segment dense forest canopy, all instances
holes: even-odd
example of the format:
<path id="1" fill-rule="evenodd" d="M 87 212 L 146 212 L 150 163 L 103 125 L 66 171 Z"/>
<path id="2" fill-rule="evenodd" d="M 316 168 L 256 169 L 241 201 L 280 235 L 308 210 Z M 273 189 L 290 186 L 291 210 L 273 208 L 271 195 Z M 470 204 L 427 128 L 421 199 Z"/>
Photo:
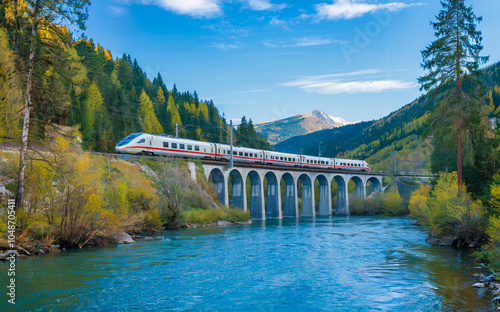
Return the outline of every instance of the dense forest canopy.
<path id="1" fill-rule="evenodd" d="M 201 100 L 196 92 L 179 91 L 173 82 L 171 90 L 158 72 L 155 78 L 150 79 L 137 61 L 127 54 L 115 58 L 109 50 L 83 35 L 76 41 L 66 28 L 55 25 L 48 25 L 39 29 L 36 40 L 42 43 L 35 60 L 36 64 L 32 80 L 32 107 L 31 122 L 34 126 L 30 131 L 30 143 L 42 142 L 51 131 L 54 125 L 65 125 L 79 130 L 82 136 L 82 144 L 85 149 L 103 152 L 113 152 L 117 142 L 129 134 L 135 132 L 176 135 L 176 127 L 179 137 L 222 143 L 229 143 L 229 125 L 211 100 Z M 25 90 L 25 82 L 22 74 L 26 69 L 22 59 L 27 47 L 22 45 L 18 35 L 22 33 L 18 21 L 26 18 L 28 9 L 24 1 L 9 1 L 0 9 L 0 89 L 3 95 L 0 99 L 0 141 L 20 142 L 22 97 Z M 251 122 L 244 117 L 234 136 L 234 143 L 250 147 L 263 148 L 271 148 L 266 140 L 256 133 Z"/>

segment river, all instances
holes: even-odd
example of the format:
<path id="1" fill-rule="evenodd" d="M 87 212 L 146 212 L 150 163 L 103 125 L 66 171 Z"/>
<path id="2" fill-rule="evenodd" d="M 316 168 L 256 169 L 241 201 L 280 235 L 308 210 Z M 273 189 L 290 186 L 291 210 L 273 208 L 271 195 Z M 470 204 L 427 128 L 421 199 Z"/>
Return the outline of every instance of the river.
<path id="1" fill-rule="evenodd" d="M 19 260 L 16 267 L 17 281 L 17 311 L 287 311 L 491 311 L 491 290 L 470 287 L 476 281 L 471 275 L 486 271 L 473 262 L 472 254 L 451 248 L 432 248 L 425 241 L 426 234 L 408 218 L 360 217 L 333 217 L 311 219 L 253 222 L 249 225 L 187 229 L 160 233 L 163 239 L 150 241 L 140 240 L 135 244 L 71 251 L 50 255 Z M 2 286 L 6 278 L 7 263 L 3 262 L 0 267 Z M 0 311 L 5 311 L 7 296 L 2 294 Z"/>

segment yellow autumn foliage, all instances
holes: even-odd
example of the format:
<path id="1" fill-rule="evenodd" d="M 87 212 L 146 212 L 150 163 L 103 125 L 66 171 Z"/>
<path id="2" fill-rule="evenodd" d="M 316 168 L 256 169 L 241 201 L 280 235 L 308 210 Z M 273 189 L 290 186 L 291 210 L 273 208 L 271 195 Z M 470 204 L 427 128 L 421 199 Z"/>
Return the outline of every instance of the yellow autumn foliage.
<path id="1" fill-rule="evenodd" d="M 413 192 L 410 199 L 409 206 L 410 216 L 415 218 L 421 222 L 427 222 L 427 216 L 429 212 L 428 209 L 428 198 L 430 190 L 430 185 L 422 185 L 419 189 Z"/>
<path id="2" fill-rule="evenodd" d="M 426 196 L 427 189 L 423 188 L 414 192 L 410 200 L 410 210 L 412 215 L 428 224 L 431 235 L 438 237 L 450 236 L 458 238 L 466 244 L 476 242 L 484 237 L 486 225 L 486 212 L 480 200 L 474 201 L 465 188 L 458 188 L 456 171 L 451 173 L 441 173 L 436 184 L 430 193 Z"/>
<path id="3" fill-rule="evenodd" d="M 37 234 L 57 237 L 59 242 L 68 246 L 81 246 L 97 233 L 105 231 L 117 224 L 113 211 L 108 209 L 105 204 L 104 192 L 101 182 L 103 172 L 98 163 L 87 154 L 77 153 L 77 149 L 67 138 L 57 137 L 50 145 L 51 154 L 29 162 L 27 173 L 28 178 L 26 190 L 26 220 L 26 226 L 30 231 L 35 226 L 40 227 L 38 222 L 34 223 L 32 219 L 38 219 L 42 215 L 50 229 L 50 233 L 37 233 Z"/>

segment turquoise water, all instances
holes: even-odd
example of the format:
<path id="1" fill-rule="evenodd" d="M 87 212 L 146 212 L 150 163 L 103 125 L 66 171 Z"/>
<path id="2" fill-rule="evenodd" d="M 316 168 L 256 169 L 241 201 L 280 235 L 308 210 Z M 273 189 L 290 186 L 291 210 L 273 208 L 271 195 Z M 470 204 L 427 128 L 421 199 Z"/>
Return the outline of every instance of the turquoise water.
<path id="1" fill-rule="evenodd" d="M 165 239 L 150 241 L 139 240 L 136 244 L 73 251 L 17 261 L 17 311 L 288 311 L 489 311 L 493 306 L 487 306 L 492 297 L 490 290 L 475 290 L 470 285 L 475 282 L 472 273 L 485 272 L 479 267 L 474 267 L 471 255 L 449 248 L 432 248 L 425 243 L 425 233 L 406 218 L 350 217 L 325 218 L 258 222 L 242 226 L 190 229 L 160 233 Z M 0 306 L 0 311 L 5 311 L 7 296 L 3 296 Z M 7 263 L 0 263 L 0 271 L 6 273 Z M 0 272 L 2 284 L 5 284 L 6 274 Z"/>

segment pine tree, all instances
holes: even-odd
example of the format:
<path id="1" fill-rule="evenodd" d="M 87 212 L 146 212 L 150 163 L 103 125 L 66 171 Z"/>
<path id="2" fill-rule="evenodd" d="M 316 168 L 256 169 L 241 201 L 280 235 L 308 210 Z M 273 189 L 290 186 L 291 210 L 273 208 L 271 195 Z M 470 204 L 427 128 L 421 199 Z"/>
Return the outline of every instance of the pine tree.
<path id="1" fill-rule="evenodd" d="M 95 81 L 93 81 L 89 88 L 88 92 L 87 97 L 84 103 L 84 111 L 82 123 L 84 137 L 88 143 L 87 146 L 92 146 L 96 142 L 95 137 L 96 131 L 94 130 L 95 126 L 96 117 L 102 113 L 103 109 L 103 99 L 98 87 Z"/>
<path id="2" fill-rule="evenodd" d="M 175 134 L 175 129 L 177 123 L 178 129 L 182 128 L 182 123 L 177 106 L 174 101 L 172 94 L 169 94 L 169 98 L 168 98 L 166 111 L 167 111 L 168 130 L 166 130 L 170 133 Z"/>
<path id="3" fill-rule="evenodd" d="M 437 39 L 422 51 L 423 62 L 420 66 L 429 72 L 418 79 L 422 90 L 438 89 L 447 95 L 442 102 L 443 106 L 436 119 L 450 115 L 454 111 L 454 122 L 456 129 L 458 186 L 462 185 L 462 133 L 466 116 L 477 110 L 471 105 L 466 106 L 463 104 L 472 104 L 471 98 L 464 93 L 464 80 L 473 81 L 481 64 L 487 62 L 488 57 L 479 56 L 482 50 L 482 33 L 476 29 L 476 23 L 480 23 L 483 17 L 476 17 L 471 7 L 467 7 L 464 0 L 447 0 L 441 2 L 443 8 L 437 17 L 437 22 L 432 23 Z M 452 85 L 453 89 L 448 90 Z"/>
<path id="4" fill-rule="evenodd" d="M 139 109 L 141 128 L 142 126 L 142 131 L 147 133 L 154 134 L 160 134 L 164 132 L 154 112 L 153 104 L 149 97 L 143 89 L 140 98 L 140 109 Z"/>

